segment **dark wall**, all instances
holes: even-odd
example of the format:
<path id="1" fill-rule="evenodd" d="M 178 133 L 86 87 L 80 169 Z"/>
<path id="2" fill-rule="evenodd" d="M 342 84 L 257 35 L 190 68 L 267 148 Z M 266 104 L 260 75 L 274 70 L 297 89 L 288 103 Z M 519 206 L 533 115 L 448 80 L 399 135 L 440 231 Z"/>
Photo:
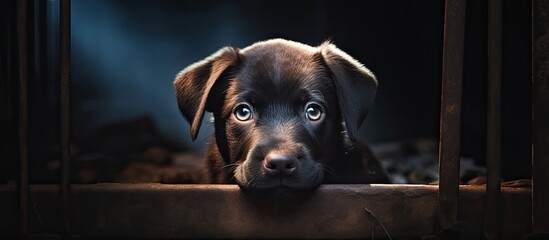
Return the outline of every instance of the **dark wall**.
<path id="1" fill-rule="evenodd" d="M 142 114 L 150 114 L 165 133 L 183 142 L 189 142 L 188 125 L 178 111 L 172 87 L 172 82 L 176 73 L 186 66 L 211 54 L 220 48 L 229 45 L 243 48 L 256 41 L 279 37 L 316 45 L 328 39 L 369 67 L 378 77 L 380 85 L 376 103 L 360 132 L 366 140 L 375 142 L 394 141 L 424 137 L 436 138 L 438 133 L 439 92 L 443 5 L 442 1 L 310 1 L 133 1 L 131 5 L 124 1 L 109 0 L 97 1 L 75 1 L 73 3 L 73 79 L 78 129 L 84 130 L 99 124 L 121 118 Z M 199 142 L 207 136 L 211 130 L 202 131 Z"/>

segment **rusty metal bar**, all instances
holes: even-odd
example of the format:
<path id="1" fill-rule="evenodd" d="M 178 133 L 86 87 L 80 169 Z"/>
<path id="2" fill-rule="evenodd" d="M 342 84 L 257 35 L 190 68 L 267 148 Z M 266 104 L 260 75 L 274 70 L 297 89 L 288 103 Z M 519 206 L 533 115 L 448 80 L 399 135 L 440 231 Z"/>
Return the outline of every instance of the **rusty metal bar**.
<path id="1" fill-rule="evenodd" d="M 440 131 L 439 156 L 439 220 L 443 231 L 452 230 L 459 231 L 458 220 L 459 192 L 459 173 L 460 165 L 459 161 L 460 153 L 460 132 L 463 58 L 466 0 L 447 0 L 445 6 L 442 75 L 441 106 Z"/>
<path id="2" fill-rule="evenodd" d="M 499 239 L 500 226 L 499 221 L 499 205 L 501 165 L 501 81 L 502 35 L 502 7 L 501 0 L 488 0 L 488 85 L 487 108 L 487 138 L 486 161 L 487 172 L 486 205 L 487 206 L 484 227 L 484 231 L 486 239 Z"/>
<path id="3" fill-rule="evenodd" d="M 308 198 L 291 206 L 270 204 L 260 199 L 255 199 L 242 192 L 236 185 L 178 185 L 156 184 L 101 184 L 81 185 L 73 184 L 72 189 L 72 233 L 86 239 L 114 238 L 125 239 L 141 239 L 222 238 L 227 239 L 264 238 L 349 239 L 370 238 L 373 234 L 375 239 L 387 239 L 385 232 L 372 215 L 379 219 L 393 239 L 410 238 L 432 235 L 438 231 L 438 194 L 437 185 L 399 185 L 395 184 L 381 185 L 323 185 Z M 531 230 L 531 191 L 529 187 L 502 187 L 503 221 L 505 239 L 519 239 Z M 485 186 L 461 185 L 460 190 L 460 209 L 462 230 L 461 239 L 481 239 L 484 208 Z M 56 218 L 58 189 L 56 185 L 33 185 L 31 191 L 35 215 L 31 214 L 30 221 L 34 234 L 49 234 L 59 227 Z M 0 239 L 13 231 L 13 214 L 17 214 L 6 201 L 17 198 L 13 187 L 0 185 Z"/>
<path id="4" fill-rule="evenodd" d="M 18 40 L 19 74 L 20 91 L 19 92 L 19 142 L 20 166 L 19 195 L 20 227 L 20 234 L 24 239 L 29 233 L 29 179 L 28 175 L 29 171 L 28 162 L 28 142 L 29 134 L 28 111 L 28 38 L 27 34 L 28 26 L 28 18 L 27 20 L 28 6 L 26 0 L 19 0 L 17 8 L 18 14 L 17 26 Z"/>
<path id="5" fill-rule="evenodd" d="M 70 0 L 60 0 L 60 55 L 61 59 L 60 84 L 60 94 L 61 98 L 60 115 L 61 143 L 61 162 L 60 166 L 61 170 L 60 178 L 60 186 L 61 204 L 60 213 L 62 224 L 61 235 L 66 239 L 70 238 L 71 234 L 70 207 L 70 201 L 69 197 L 70 191 L 70 117 L 69 112 L 70 90 L 70 15 Z"/>
<path id="6" fill-rule="evenodd" d="M 549 58 L 546 57 L 549 52 L 549 1 L 545 0 L 533 0 L 533 20 L 532 25 L 533 29 L 532 44 L 533 48 L 532 57 L 532 84 L 533 136 L 532 156 L 533 204 L 532 214 L 533 222 L 533 232 L 549 234 L 549 147 L 549 71 L 547 67 L 549 64 Z"/>

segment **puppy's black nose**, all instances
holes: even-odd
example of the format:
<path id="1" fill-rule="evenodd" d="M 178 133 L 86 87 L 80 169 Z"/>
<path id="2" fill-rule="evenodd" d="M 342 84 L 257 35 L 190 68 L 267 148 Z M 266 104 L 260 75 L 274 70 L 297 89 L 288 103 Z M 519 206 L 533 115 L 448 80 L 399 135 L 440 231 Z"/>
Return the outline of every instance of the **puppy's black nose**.
<path id="1" fill-rule="evenodd" d="M 263 166 L 264 170 L 270 175 L 274 177 L 285 177 L 290 176 L 296 172 L 297 164 L 297 160 L 294 156 L 289 155 L 274 153 L 270 153 L 265 157 Z"/>

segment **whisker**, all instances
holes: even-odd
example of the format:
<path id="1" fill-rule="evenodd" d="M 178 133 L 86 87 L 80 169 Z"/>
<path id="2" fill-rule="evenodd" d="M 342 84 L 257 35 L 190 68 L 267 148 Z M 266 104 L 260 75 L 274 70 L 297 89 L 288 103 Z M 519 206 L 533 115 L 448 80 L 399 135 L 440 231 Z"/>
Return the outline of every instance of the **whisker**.
<path id="1" fill-rule="evenodd" d="M 323 170 L 329 174 L 330 174 L 330 175 L 336 182 L 338 179 L 337 175 L 334 169 L 326 165 L 322 164 L 321 166 Z"/>
<path id="2" fill-rule="evenodd" d="M 229 169 L 234 168 L 235 168 L 240 164 L 236 163 L 232 163 L 230 164 L 226 164 L 218 169 L 223 169 L 229 167 Z M 231 169 L 233 170 L 235 169 Z"/>
<path id="3" fill-rule="evenodd" d="M 225 169 L 229 176 L 231 176 L 230 179 L 230 181 L 236 180 L 234 172 L 236 169 L 240 164 L 238 163 L 228 163 L 230 164 L 226 164 L 216 169 L 223 170 Z"/>
<path id="4" fill-rule="evenodd" d="M 261 176 L 255 175 L 254 176 L 253 175 L 248 183 L 248 186 L 250 186 L 250 189 L 255 189 L 262 183 L 261 178 L 262 180 Z"/>
<path id="5" fill-rule="evenodd" d="M 259 182 L 260 181 L 255 181 L 255 182 L 253 181 L 257 179 L 252 178 L 252 180 L 251 178 L 249 182 L 248 180 L 247 186 L 248 185 L 250 189 L 254 189 L 257 185 Z"/>

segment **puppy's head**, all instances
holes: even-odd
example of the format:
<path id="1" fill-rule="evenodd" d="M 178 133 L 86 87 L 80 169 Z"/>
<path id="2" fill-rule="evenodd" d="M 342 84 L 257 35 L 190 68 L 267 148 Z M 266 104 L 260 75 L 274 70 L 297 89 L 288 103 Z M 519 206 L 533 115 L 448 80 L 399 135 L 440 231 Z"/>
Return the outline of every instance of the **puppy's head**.
<path id="1" fill-rule="evenodd" d="M 373 74 L 360 63 L 328 42 L 316 47 L 280 39 L 275 39 L 256 43 L 244 49 L 224 48 L 209 57 L 186 68 L 177 75 L 174 83 L 180 109 L 191 125 L 191 136 L 196 139 L 205 109 L 214 114 L 216 143 L 220 154 L 227 165 L 235 166 L 229 174 L 242 189 L 268 191 L 313 189 L 323 181 L 325 170 L 324 166 L 332 161 L 344 161 L 345 148 L 351 146 L 356 141 L 358 130 L 374 99 L 377 83 Z"/>

